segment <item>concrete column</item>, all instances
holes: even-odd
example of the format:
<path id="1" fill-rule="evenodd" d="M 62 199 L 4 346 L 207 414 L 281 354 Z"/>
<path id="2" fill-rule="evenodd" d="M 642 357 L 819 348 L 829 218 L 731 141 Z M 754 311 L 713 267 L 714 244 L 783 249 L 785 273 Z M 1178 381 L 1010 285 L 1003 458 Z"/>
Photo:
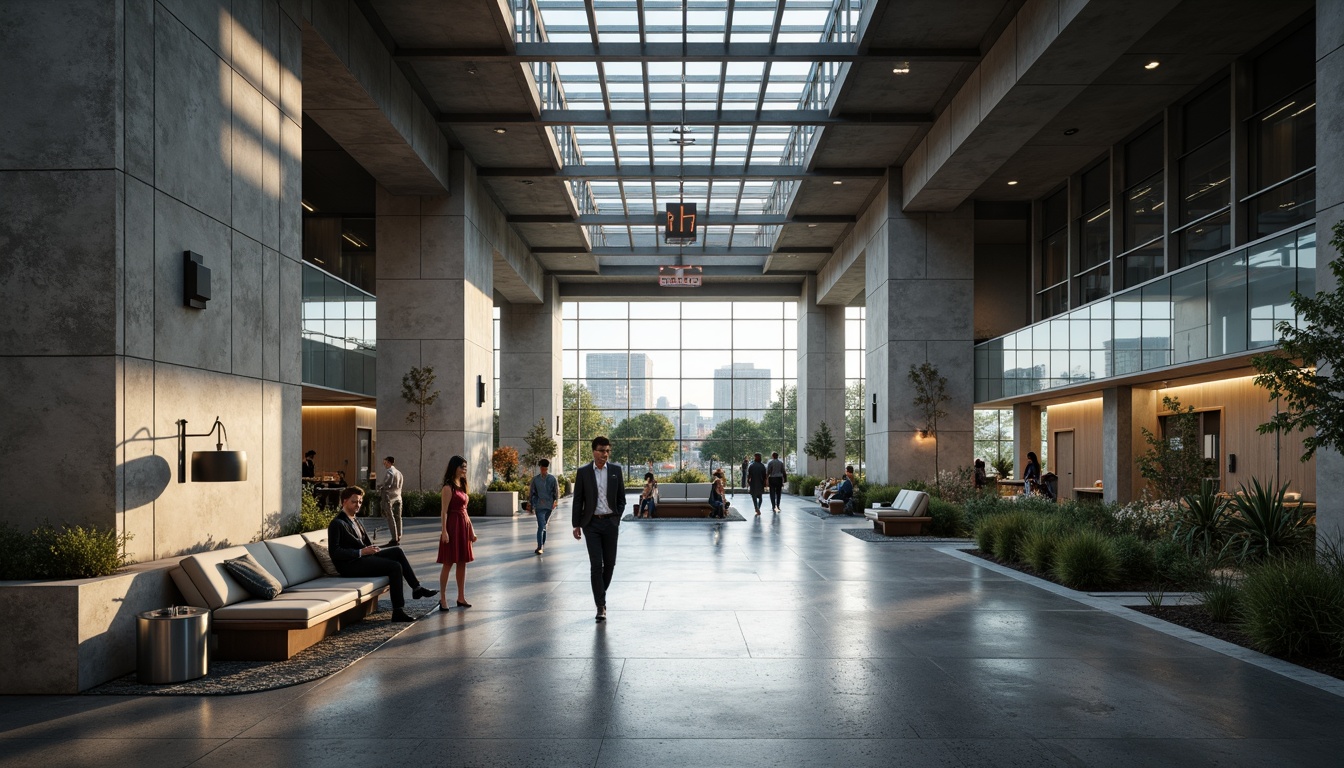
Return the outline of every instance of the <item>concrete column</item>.
<path id="1" fill-rule="evenodd" d="M 559 447 L 563 448 L 559 418 L 562 413 L 562 309 L 557 278 L 546 278 L 544 301 L 540 304 L 503 303 L 500 314 L 500 444 L 515 447 L 521 456 L 527 451 L 525 436 L 540 420 Z M 561 473 L 563 450 L 559 450 L 551 458 L 551 472 Z"/>
<path id="2" fill-rule="evenodd" d="M 0 241 L 7 245 L 0 283 L 7 332 L 0 382 L 0 481 L 8 490 L 5 520 L 22 529 L 41 523 L 94 525 L 131 534 L 126 553 L 141 561 L 250 541 L 274 532 L 282 517 L 297 511 L 299 498 L 301 231 L 301 22 L 269 0 L 175 13 L 160 3 L 85 0 L 62 4 L 0 3 L 0 61 L 6 105 L 0 127 Z M 229 448 L 248 453 L 248 480 L 229 484 L 177 483 L 176 421 L 186 418 L 190 434 L 208 431 L 217 415 L 227 427 Z M 204 310 L 183 306 L 183 256 L 186 249 L 199 253 L 211 272 L 211 297 Z M 185 450 L 213 450 L 214 439 L 191 438 Z"/>
<path id="3" fill-rule="evenodd" d="M 1039 458 L 1041 450 L 1041 407 L 1029 404 L 1014 404 L 1014 477 L 1021 479 L 1028 452 L 1036 452 Z"/>
<path id="4" fill-rule="evenodd" d="M 1134 445 L 1133 437 L 1135 429 L 1133 406 L 1133 392 L 1130 387 L 1121 386 L 1103 390 L 1103 428 L 1102 463 L 1103 497 L 1106 502 L 1127 502 L 1133 499 L 1134 460 Z"/>
<path id="5" fill-rule="evenodd" d="M 797 464 L 799 473 L 821 476 L 838 476 L 844 465 L 845 447 L 845 365 L 844 306 L 818 306 L 816 276 L 807 276 L 799 300 L 798 321 L 798 362 L 797 371 L 798 405 Z M 834 439 L 836 458 L 826 462 L 815 461 L 804 453 L 803 448 L 823 422 L 827 424 Z"/>
<path id="6" fill-rule="evenodd" d="M 1318 0 L 1316 4 L 1317 62 L 1316 70 L 1317 112 L 1316 128 L 1317 291 L 1331 291 L 1339 288 L 1328 265 L 1342 256 L 1329 245 L 1334 224 L 1344 219 L 1344 5 L 1332 0 Z M 1318 540 L 1344 539 L 1344 457 L 1336 449 L 1319 449 L 1315 454 Z"/>
<path id="7" fill-rule="evenodd" d="M 901 171 L 894 168 L 888 175 L 886 233 L 873 239 L 865 256 L 865 283 L 867 314 L 867 393 L 878 395 L 878 420 L 867 425 L 866 440 L 869 479 L 880 482 L 900 482 L 911 479 L 934 481 L 936 456 L 938 470 L 952 470 L 972 463 L 974 386 L 973 371 L 974 238 L 972 205 L 967 202 L 950 212 L 908 213 L 901 209 Z M 936 435 L 922 438 L 923 418 L 913 404 L 915 392 L 908 376 L 911 367 L 930 362 L 947 381 L 948 400 L 941 407 L 949 414 L 939 421 Z"/>
<path id="8" fill-rule="evenodd" d="M 483 489 L 490 473 L 493 403 L 493 245 L 488 233 L 492 204 L 478 189 L 474 171 L 460 151 L 452 153 L 450 196 L 397 196 L 380 187 L 377 197 L 378 280 L 378 369 L 377 382 L 379 455 L 395 455 L 405 474 L 408 489 L 439 489 L 450 457 L 461 454 L 468 461 L 468 485 L 474 490 Z M 405 419 L 412 407 L 402 398 L 402 379 L 414 367 L 432 367 L 439 399 L 429 410 L 423 444 Z M 484 384 L 484 400 L 478 399 L 478 380 Z"/>

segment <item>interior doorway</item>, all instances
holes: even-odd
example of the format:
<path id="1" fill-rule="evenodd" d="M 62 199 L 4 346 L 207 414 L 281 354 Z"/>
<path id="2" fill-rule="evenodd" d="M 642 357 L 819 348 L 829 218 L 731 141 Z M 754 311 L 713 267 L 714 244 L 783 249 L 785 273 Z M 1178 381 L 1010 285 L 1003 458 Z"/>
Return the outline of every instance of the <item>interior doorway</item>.
<path id="1" fill-rule="evenodd" d="M 1052 449 L 1055 466 L 1054 471 L 1058 478 L 1057 483 L 1057 500 L 1075 499 L 1074 489 L 1076 485 L 1074 475 L 1074 434 L 1072 430 L 1055 432 Z"/>

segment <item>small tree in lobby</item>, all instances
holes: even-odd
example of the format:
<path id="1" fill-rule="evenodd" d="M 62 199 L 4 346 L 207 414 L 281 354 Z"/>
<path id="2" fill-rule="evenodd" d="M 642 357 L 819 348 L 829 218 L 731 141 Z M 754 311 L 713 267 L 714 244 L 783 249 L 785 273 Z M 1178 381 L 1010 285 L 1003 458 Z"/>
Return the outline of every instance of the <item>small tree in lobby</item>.
<path id="1" fill-rule="evenodd" d="M 1280 341 L 1278 350 L 1254 357 L 1252 362 L 1259 374 L 1254 380 L 1256 385 L 1267 389 L 1271 400 L 1282 402 L 1282 408 L 1270 420 L 1257 428 L 1260 434 L 1313 430 L 1314 434 L 1303 439 L 1304 452 L 1300 459 L 1304 462 L 1310 460 L 1319 446 L 1344 451 L 1344 221 L 1334 224 L 1331 245 L 1340 255 L 1328 264 L 1337 282 L 1334 291 L 1316 293 L 1313 298 L 1292 292 L 1292 305 L 1299 319 L 1297 324 L 1286 321 L 1277 324 Z"/>
<path id="2" fill-rule="evenodd" d="M 524 474 L 530 477 L 538 462 L 544 459 L 550 460 L 554 458 L 558 448 L 558 444 L 552 437 L 547 428 L 546 419 L 542 418 L 530 428 L 524 439 L 526 450 L 523 456 L 523 462 L 526 466 Z"/>
<path id="3" fill-rule="evenodd" d="M 412 429 L 419 442 L 419 450 L 417 490 L 423 490 L 423 443 L 427 428 L 427 409 L 436 402 L 440 394 L 439 390 L 434 389 L 435 375 L 432 366 L 421 367 L 413 367 L 402 377 L 402 397 L 413 409 L 406 415 L 406 422 Z"/>
<path id="4" fill-rule="evenodd" d="M 823 462 L 823 473 L 828 474 L 828 462 L 836 457 L 836 446 L 834 437 L 827 423 L 823 421 L 803 448 L 803 452 L 810 458 Z"/>
<path id="5" fill-rule="evenodd" d="M 1172 413 L 1166 419 L 1165 434 L 1158 435 L 1143 427 L 1141 431 L 1150 448 L 1146 453 L 1135 458 L 1140 474 L 1152 484 L 1159 498 L 1177 501 L 1200 490 L 1203 479 L 1218 474 L 1215 462 L 1204 457 L 1201 443 L 1199 419 L 1193 406 L 1182 408 L 1179 398 L 1163 397 L 1163 409 Z"/>
<path id="6" fill-rule="evenodd" d="M 911 365 L 908 376 L 916 392 L 913 404 L 923 419 L 922 436 L 930 436 L 934 439 L 935 477 L 935 486 L 940 488 L 937 443 L 938 420 L 949 414 L 940 406 L 951 399 L 946 391 L 947 379 L 941 375 L 937 367 L 925 362 L 918 366 Z"/>

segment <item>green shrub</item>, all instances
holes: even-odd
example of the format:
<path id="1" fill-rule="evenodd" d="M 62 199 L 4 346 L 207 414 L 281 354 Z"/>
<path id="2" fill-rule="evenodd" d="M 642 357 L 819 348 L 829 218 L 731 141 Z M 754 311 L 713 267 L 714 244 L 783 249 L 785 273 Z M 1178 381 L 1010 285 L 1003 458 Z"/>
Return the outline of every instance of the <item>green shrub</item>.
<path id="1" fill-rule="evenodd" d="M 1202 591 L 1203 605 L 1209 616 L 1215 621 L 1226 623 L 1234 620 L 1238 617 L 1240 598 L 1240 593 L 1238 587 L 1226 580 L 1221 579 L 1212 583 Z"/>
<path id="2" fill-rule="evenodd" d="M 993 515 L 1006 511 L 1013 502 L 993 495 L 977 495 L 967 500 L 962 506 L 968 525 L 973 529 L 978 527 L 979 521 Z"/>
<path id="3" fill-rule="evenodd" d="M 525 497 L 528 492 L 528 486 L 526 481 L 520 480 L 508 480 L 496 479 L 488 484 L 486 490 L 490 492 L 517 492 L 521 494 Z M 632 483 L 641 487 L 643 483 L 642 479 L 634 483 L 635 478 L 626 478 L 627 483 Z"/>
<path id="4" fill-rule="evenodd" d="M 965 536 L 968 528 L 964 511 L 959 505 L 934 497 L 929 498 L 928 514 L 932 519 L 928 526 L 929 533 L 935 536 L 944 537 L 960 537 Z"/>
<path id="5" fill-rule="evenodd" d="M 1283 497 L 1288 486 L 1286 482 L 1276 490 L 1262 486 L 1258 480 L 1253 478 L 1251 490 L 1241 485 L 1241 492 L 1232 502 L 1235 512 L 1228 520 L 1230 550 L 1240 563 L 1256 563 L 1272 557 L 1295 556 L 1311 551 L 1313 545 L 1315 526 L 1308 522 L 1311 516 L 1299 505 L 1284 505 Z"/>
<path id="6" fill-rule="evenodd" d="M 439 517 L 442 511 L 442 499 L 441 492 L 435 491 L 411 491 L 403 494 L 403 517 Z"/>
<path id="7" fill-rule="evenodd" d="M 672 473 L 666 478 L 665 482 L 674 483 L 705 483 L 710 482 L 709 477 L 704 473 L 696 469 L 690 468 L 683 468 Z"/>
<path id="8" fill-rule="evenodd" d="M 1174 539 L 1167 539 L 1153 545 L 1155 576 L 1159 581 L 1178 586 L 1185 589 L 1201 589 L 1208 584 L 1213 561 L 1187 551 L 1184 545 Z"/>
<path id="9" fill-rule="evenodd" d="M 279 534 L 283 536 L 306 532 L 326 529 L 338 511 L 334 509 L 330 510 L 321 509 L 311 488 L 306 483 L 302 489 L 300 510 L 298 514 L 287 518 L 281 524 Z M 369 504 L 366 497 L 365 505 Z"/>
<path id="10" fill-rule="evenodd" d="M 998 521 L 1002 514 L 989 514 L 981 517 L 975 524 L 973 528 L 973 534 L 978 550 L 987 555 L 992 555 L 995 545 L 999 526 Z"/>
<path id="11" fill-rule="evenodd" d="M 1344 650 L 1340 634 L 1344 618 L 1344 579 L 1311 557 L 1273 558 L 1249 572 L 1241 587 L 1242 626 L 1258 650 L 1269 654 L 1289 656 L 1319 655 L 1329 653 L 1339 656 Z"/>
<path id="12" fill-rule="evenodd" d="M 1025 534 L 1019 547 L 1023 559 L 1039 573 L 1047 574 L 1051 572 L 1055 561 L 1055 552 L 1059 544 L 1074 528 L 1066 521 L 1057 517 L 1044 516 L 1035 520 Z"/>
<path id="13" fill-rule="evenodd" d="M 1141 582 L 1153 579 L 1157 573 L 1155 556 L 1152 546 L 1135 534 L 1125 534 L 1111 538 L 1119 563 L 1121 580 Z"/>
<path id="14" fill-rule="evenodd" d="M 1170 537 L 1182 510 L 1176 502 L 1165 500 L 1145 500 L 1122 505 L 1081 505 L 1085 507 L 1090 506 L 1101 515 L 1098 521 L 1100 529 L 1113 536 L 1124 535 L 1133 535 L 1146 542 L 1154 542 Z"/>
<path id="15" fill-rule="evenodd" d="M 472 517 L 485 516 L 486 512 L 486 498 L 484 493 L 469 493 L 468 498 L 468 509 L 467 507 L 468 516 Z"/>
<path id="16" fill-rule="evenodd" d="M 865 497 L 867 502 L 867 507 L 871 507 L 872 503 L 889 503 L 895 500 L 902 489 L 898 486 L 888 485 L 869 485 L 865 493 Z"/>
<path id="17" fill-rule="evenodd" d="M 99 577 L 113 574 L 133 561 L 125 557 L 124 550 L 132 535 L 90 526 L 42 526 L 26 534 L 5 525 L 0 525 L 0 537 L 4 537 L 0 549 L 0 579 L 70 579 Z"/>
<path id="18" fill-rule="evenodd" d="M 821 478 L 810 475 L 801 475 L 799 476 L 791 476 L 797 479 L 790 483 L 790 492 L 800 496 L 813 496 L 816 486 L 822 482 Z"/>
<path id="19" fill-rule="evenodd" d="M 999 516 L 997 520 L 998 530 L 995 535 L 993 555 L 1004 562 L 1018 562 L 1022 560 L 1021 548 L 1024 536 L 1036 521 L 1043 516 L 1028 510 L 1015 510 Z"/>
<path id="20" fill-rule="evenodd" d="M 1178 513 L 1173 535 L 1190 553 L 1211 554 L 1221 551 L 1228 533 L 1227 501 L 1218 497 L 1215 482 L 1205 478 L 1198 493 L 1186 496 Z"/>
<path id="21" fill-rule="evenodd" d="M 1073 589 L 1105 589 L 1117 583 L 1120 576 L 1120 563 L 1113 543 L 1104 533 L 1089 529 L 1079 529 L 1067 535 L 1057 546 L 1053 573 L 1060 582 Z"/>

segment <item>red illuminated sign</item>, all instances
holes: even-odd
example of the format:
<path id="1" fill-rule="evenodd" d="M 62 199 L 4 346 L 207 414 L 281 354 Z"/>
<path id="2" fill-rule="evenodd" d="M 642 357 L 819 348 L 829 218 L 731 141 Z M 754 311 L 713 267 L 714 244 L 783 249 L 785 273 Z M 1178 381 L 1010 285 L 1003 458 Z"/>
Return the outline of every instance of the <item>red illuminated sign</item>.
<path id="1" fill-rule="evenodd" d="M 666 219 L 664 231 L 665 242 L 679 244 L 694 243 L 697 239 L 697 205 L 693 203 L 678 202 L 666 204 Z"/>
<path id="2" fill-rule="evenodd" d="M 702 283 L 703 271 L 701 266 L 661 266 L 659 270 L 659 287 L 700 287 Z"/>

